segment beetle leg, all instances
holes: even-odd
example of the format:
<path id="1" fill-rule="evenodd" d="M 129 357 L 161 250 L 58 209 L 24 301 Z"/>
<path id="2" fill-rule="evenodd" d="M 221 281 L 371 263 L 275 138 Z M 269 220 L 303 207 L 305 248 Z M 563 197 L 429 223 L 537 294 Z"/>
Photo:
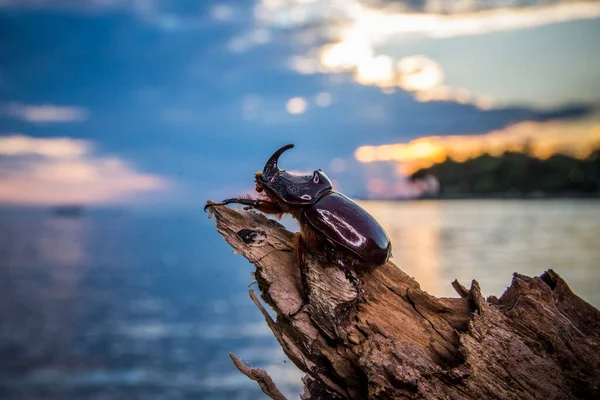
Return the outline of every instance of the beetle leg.
<path id="1" fill-rule="evenodd" d="M 280 207 L 280 205 L 274 202 L 266 200 L 255 200 L 254 204 L 248 207 L 244 207 L 247 209 L 253 208 L 264 213 L 269 214 L 281 214 L 285 211 Z"/>
<path id="2" fill-rule="evenodd" d="M 307 266 L 304 259 L 304 243 L 301 235 L 299 234 L 296 240 L 296 253 L 298 261 L 300 272 L 302 289 L 303 295 L 303 299 L 301 304 L 299 308 L 288 316 L 293 317 L 299 313 L 308 303 L 308 297 L 309 289 L 307 281 Z"/>
<path id="3" fill-rule="evenodd" d="M 257 199 L 250 199 L 230 198 L 218 203 L 205 204 L 204 211 L 206 212 L 207 208 L 214 206 L 220 205 L 235 204 L 240 204 L 245 205 L 244 209 L 248 210 L 253 208 L 266 213 L 273 214 L 278 214 L 284 212 L 279 205 L 273 202 Z"/>
<path id="4" fill-rule="evenodd" d="M 342 261 L 338 261 L 337 264 L 338 268 L 343 271 L 347 280 L 354 285 L 356 292 L 356 297 L 354 301 L 356 304 L 360 302 L 361 294 L 361 289 L 360 280 L 355 276 L 347 265 Z"/>
<path id="5" fill-rule="evenodd" d="M 205 213 L 207 209 L 208 208 L 214 206 L 233 204 L 241 204 L 253 207 L 257 205 L 258 201 L 256 198 L 256 200 L 252 199 L 245 199 L 232 198 L 224 200 L 222 202 L 218 203 L 214 203 L 206 204 L 204 208 Z"/>
<path id="6" fill-rule="evenodd" d="M 354 275 L 344 260 L 339 258 L 336 254 L 335 244 L 329 239 L 327 239 L 328 244 L 325 247 L 325 251 L 330 262 L 335 263 L 338 268 L 344 273 L 347 280 L 354 285 L 357 294 L 354 303 L 360 302 L 361 294 L 360 280 Z"/>

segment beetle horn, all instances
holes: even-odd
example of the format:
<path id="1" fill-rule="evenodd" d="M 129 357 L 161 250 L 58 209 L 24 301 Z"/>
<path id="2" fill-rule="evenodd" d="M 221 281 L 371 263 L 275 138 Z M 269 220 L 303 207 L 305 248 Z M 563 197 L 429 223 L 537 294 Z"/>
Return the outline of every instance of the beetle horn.
<path id="1" fill-rule="evenodd" d="M 275 152 L 269 159 L 265 165 L 263 172 L 263 179 L 269 180 L 273 178 L 280 170 L 278 166 L 278 160 L 282 153 L 294 147 L 294 144 L 289 144 L 282 147 Z"/>

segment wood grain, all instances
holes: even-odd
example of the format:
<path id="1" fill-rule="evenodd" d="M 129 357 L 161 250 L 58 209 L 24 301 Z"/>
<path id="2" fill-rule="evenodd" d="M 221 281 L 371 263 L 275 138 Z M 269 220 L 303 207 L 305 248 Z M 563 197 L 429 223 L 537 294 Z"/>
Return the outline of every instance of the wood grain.
<path id="1" fill-rule="evenodd" d="M 589 399 L 600 398 L 600 312 L 575 295 L 564 281 L 552 270 L 533 278 L 515 274 L 511 285 L 500 298 L 483 299 L 478 282 L 473 281 L 469 289 L 456 282 L 452 284 L 459 294 L 459 298 L 437 298 L 420 289 L 420 285 L 391 262 L 361 276 L 363 292 L 361 302 L 354 306 L 355 290 L 340 270 L 327 264 L 325 258 L 307 255 L 309 295 L 310 304 L 294 317 L 288 317 L 301 306 L 302 298 L 299 271 L 294 251 L 294 235 L 277 222 L 253 211 L 236 210 L 217 205 L 210 210 L 216 218 L 217 229 L 234 249 L 256 266 L 255 276 L 263 300 L 278 315 L 274 321 L 254 296 L 255 303 L 261 308 L 268 325 L 289 359 L 306 374 L 304 399 Z"/>

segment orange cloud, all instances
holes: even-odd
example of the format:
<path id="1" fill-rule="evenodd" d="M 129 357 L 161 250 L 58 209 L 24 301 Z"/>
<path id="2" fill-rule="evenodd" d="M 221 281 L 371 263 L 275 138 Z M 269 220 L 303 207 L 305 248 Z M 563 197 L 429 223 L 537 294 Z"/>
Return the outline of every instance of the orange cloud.
<path id="1" fill-rule="evenodd" d="M 32 204 L 40 205 L 47 204 L 76 203 L 93 204 L 125 201 L 129 195 L 139 192 L 162 190 L 168 186 L 167 180 L 156 176 L 138 172 L 120 158 L 109 156 L 97 156 L 91 153 L 93 146 L 87 141 L 63 138 L 40 139 L 22 135 L 14 135 L 0 138 L 0 155 L 4 156 L 0 168 L 0 174 L 4 177 L 0 182 L 0 203 L 11 204 Z"/>
<path id="2" fill-rule="evenodd" d="M 50 158 L 74 158 L 82 156 L 90 150 L 87 142 L 80 140 L 76 140 L 68 138 L 54 138 L 50 139 L 34 138 L 23 135 L 14 134 L 10 136 L 0 138 L 0 155 L 11 156 L 28 155 L 38 155 Z"/>
<path id="3" fill-rule="evenodd" d="M 593 119 L 588 121 L 570 122 L 524 122 L 512 125 L 502 130 L 494 131 L 481 135 L 430 136 L 421 138 L 405 143 L 377 146 L 361 146 L 355 152 L 355 158 L 361 163 L 382 162 L 394 162 L 398 164 L 398 171 L 405 175 L 409 175 L 419 169 L 424 168 L 443 161 L 448 157 L 459 162 L 487 153 L 496 156 L 500 155 L 506 151 L 522 152 L 526 150 L 536 157 L 543 159 L 557 153 L 569 154 L 575 157 L 585 158 L 596 148 L 600 146 L 600 120 Z"/>

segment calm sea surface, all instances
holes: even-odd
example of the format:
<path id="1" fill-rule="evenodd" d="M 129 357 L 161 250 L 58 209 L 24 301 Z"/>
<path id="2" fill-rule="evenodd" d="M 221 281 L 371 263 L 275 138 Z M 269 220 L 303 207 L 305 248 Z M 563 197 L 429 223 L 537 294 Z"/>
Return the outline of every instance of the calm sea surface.
<path id="1" fill-rule="evenodd" d="M 230 351 L 252 365 L 267 369 L 282 391 L 293 399 L 299 397 L 302 374 L 286 359 L 247 294 L 253 268 L 243 257 L 235 255 L 214 229 L 214 223 L 200 210 L 185 212 L 91 212 L 78 219 L 56 218 L 42 212 L 1 212 L 0 217 L 0 398 L 32 399 L 41 398 L 71 399 L 168 398 L 252 399 L 263 398 L 258 386 L 237 371 L 228 357 Z M 576 293 L 598 308 L 600 301 L 600 201 L 512 201 L 364 202 L 364 206 L 382 223 L 392 239 L 395 264 L 417 279 L 423 289 L 436 296 L 456 296 L 449 282 L 457 278 L 466 286 L 477 278 L 485 295 L 501 295 L 516 271 L 533 277 L 551 268 L 558 272 Z"/>

